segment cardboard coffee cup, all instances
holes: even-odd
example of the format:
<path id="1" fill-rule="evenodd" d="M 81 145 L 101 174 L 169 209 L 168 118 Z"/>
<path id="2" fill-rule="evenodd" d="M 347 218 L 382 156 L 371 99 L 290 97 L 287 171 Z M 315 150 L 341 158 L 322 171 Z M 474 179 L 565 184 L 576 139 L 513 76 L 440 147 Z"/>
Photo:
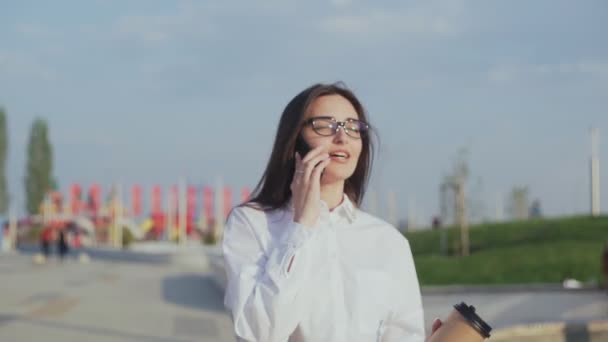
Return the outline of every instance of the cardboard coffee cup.
<path id="1" fill-rule="evenodd" d="M 475 313 L 475 308 L 463 302 L 454 306 L 454 309 L 438 330 L 434 332 L 428 342 L 481 342 L 490 337 L 490 332 L 492 328 Z"/>

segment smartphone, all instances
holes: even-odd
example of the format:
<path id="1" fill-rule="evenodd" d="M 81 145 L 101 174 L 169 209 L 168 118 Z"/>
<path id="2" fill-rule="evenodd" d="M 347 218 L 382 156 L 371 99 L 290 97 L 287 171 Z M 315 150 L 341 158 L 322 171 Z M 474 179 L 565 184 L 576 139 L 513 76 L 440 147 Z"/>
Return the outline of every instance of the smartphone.
<path id="1" fill-rule="evenodd" d="M 303 138 L 302 136 L 299 136 L 296 142 L 296 150 L 300 155 L 302 159 L 309 153 L 312 148 L 310 146 Z M 324 169 L 321 173 L 322 177 L 324 173 Z"/>
<path id="2" fill-rule="evenodd" d="M 300 136 L 297 138 L 295 150 L 296 148 L 296 150 L 300 155 L 302 159 L 310 152 L 311 148 L 308 143 L 304 140 L 302 136 Z"/>

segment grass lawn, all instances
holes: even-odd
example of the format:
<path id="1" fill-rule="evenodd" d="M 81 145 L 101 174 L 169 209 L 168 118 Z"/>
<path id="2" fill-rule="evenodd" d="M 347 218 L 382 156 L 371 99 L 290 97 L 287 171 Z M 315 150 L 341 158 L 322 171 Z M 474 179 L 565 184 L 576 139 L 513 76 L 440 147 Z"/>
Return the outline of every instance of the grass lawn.
<path id="1" fill-rule="evenodd" d="M 572 278 L 586 282 L 601 281 L 600 260 L 605 243 L 608 243 L 608 217 L 595 218 L 585 217 L 572 217 L 557 219 L 545 219 L 474 226 L 470 228 L 471 254 L 468 258 L 457 256 L 460 230 L 446 227 L 447 255 L 441 253 L 440 243 L 442 234 L 439 230 L 410 232 L 405 234 L 409 241 L 413 252 L 419 278 L 422 285 L 473 284 L 544 283 L 558 283 L 567 278 Z"/>

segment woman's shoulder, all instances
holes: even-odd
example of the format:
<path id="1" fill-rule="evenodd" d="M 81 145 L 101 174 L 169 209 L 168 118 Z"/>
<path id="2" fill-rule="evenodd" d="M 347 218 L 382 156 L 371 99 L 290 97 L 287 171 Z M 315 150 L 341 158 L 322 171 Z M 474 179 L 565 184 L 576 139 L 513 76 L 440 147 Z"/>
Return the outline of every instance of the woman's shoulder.
<path id="1" fill-rule="evenodd" d="M 408 240 L 397 227 L 393 224 L 385 220 L 374 215 L 364 211 L 360 209 L 357 209 L 357 217 L 363 224 L 372 226 L 376 231 L 381 232 L 389 241 L 393 241 L 399 244 L 399 245 L 408 244 Z"/>
<path id="2" fill-rule="evenodd" d="M 362 223 L 367 224 L 373 225 L 384 229 L 388 229 L 392 231 L 396 231 L 398 229 L 394 225 L 383 219 L 379 217 L 367 212 L 360 209 L 356 209 L 356 215 L 358 220 L 361 220 Z"/>
<path id="3" fill-rule="evenodd" d="M 258 203 L 254 202 L 247 202 L 239 205 L 233 208 L 228 216 L 228 222 L 237 221 L 249 221 L 249 223 L 256 224 L 273 222 L 277 220 L 277 218 L 285 216 L 286 210 L 282 209 L 269 209 Z"/>
<path id="4" fill-rule="evenodd" d="M 265 216 L 265 211 L 262 206 L 257 203 L 253 202 L 244 203 L 237 206 L 233 207 L 228 216 L 228 221 L 239 219 L 257 219 L 261 218 Z"/>
<path id="5" fill-rule="evenodd" d="M 262 249 L 266 250 L 272 240 L 278 236 L 277 232 L 281 229 L 282 225 L 276 223 L 285 222 L 279 218 L 284 218 L 285 211 L 280 209 L 274 210 L 265 210 L 257 204 L 245 204 L 234 207 L 231 211 L 228 217 L 224 233 L 224 241 L 237 239 L 241 242 L 246 235 L 248 241 L 252 243 L 256 240 Z"/>

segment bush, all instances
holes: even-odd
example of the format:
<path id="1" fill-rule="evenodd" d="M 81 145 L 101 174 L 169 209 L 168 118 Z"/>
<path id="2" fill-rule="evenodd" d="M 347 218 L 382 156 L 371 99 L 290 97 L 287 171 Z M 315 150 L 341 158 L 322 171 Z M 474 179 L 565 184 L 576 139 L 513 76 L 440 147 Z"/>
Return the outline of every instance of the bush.
<path id="1" fill-rule="evenodd" d="M 208 229 L 208 230 L 201 232 L 201 242 L 206 245 L 213 245 L 217 243 L 218 242 L 218 238 L 215 229 Z"/>
<path id="2" fill-rule="evenodd" d="M 128 248 L 130 245 L 135 239 L 133 235 L 130 230 L 126 227 L 123 227 L 122 230 L 122 245 L 124 249 Z"/>
<path id="3" fill-rule="evenodd" d="M 421 285 L 530 283 L 559 283 L 568 278 L 573 278 L 583 282 L 598 283 L 601 278 L 600 271 L 603 242 L 608 236 L 608 217 L 594 219 L 587 217 L 568 217 L 570 218 L 548 219 L 478 225 L 470 229 L 471 256 L 465 257 L 458 257 L 459 233 L 458 228 L 442 228 L 447 236 L 447 255 L 441 252 L 441 233 L 436 230 L 408 232 L 406 236 L 409 240 Z"/>

